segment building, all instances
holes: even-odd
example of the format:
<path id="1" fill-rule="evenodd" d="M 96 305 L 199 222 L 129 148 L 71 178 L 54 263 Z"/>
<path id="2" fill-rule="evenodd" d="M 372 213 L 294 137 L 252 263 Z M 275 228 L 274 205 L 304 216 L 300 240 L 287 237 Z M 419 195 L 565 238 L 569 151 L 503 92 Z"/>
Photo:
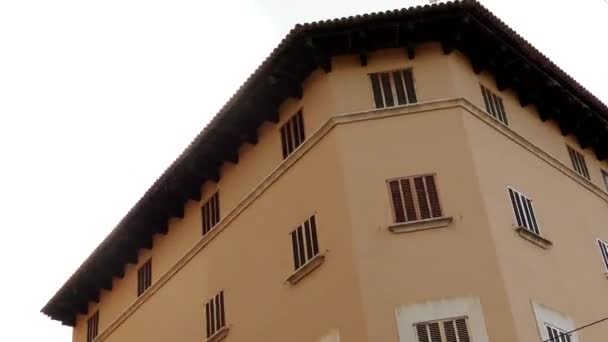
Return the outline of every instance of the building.
<path id="1" fill-rule="evenodd" d="M 461 1 L 333 20 L 296 26 L 185 151 L 175 161 L 41 311 L 54 319 L 73 327 L 73 342 L 174 341 L 464 342 L 603 341 L 608 326 L 599 324 L 567 335 L 562 334 L 608 315 L 608 266 L 608 108 L 477 2 Z"/>

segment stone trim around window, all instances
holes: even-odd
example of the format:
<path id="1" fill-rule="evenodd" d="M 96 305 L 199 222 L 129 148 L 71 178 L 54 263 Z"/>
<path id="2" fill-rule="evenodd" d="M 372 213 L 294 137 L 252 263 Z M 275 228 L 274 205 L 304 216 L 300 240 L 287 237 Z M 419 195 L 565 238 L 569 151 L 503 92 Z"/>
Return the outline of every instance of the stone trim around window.
<path id="1" fill-rule="evenodd" d="M 453 217 L 436 217 L 438 218 L 433 218 L 421 220 L 405 222 L 397 223 L 389 225 L 388 228 L 391 232 L 395 234 L 408 233 L 425 230 L 441 228 L 447 227 L 449 225 L 453 222 Z"/>
<path id="2" fill-rule="evenodd" d="M 534 244 L 544 249 L 547 249 L 553 245 L 553 243 L 549 240 L 539 235 L 538 235 L 523 227 L 517 227 L 515 230 L 518 234 L 520 236 L 524 239 L 529 241 Z"/>
<path id="3" fill-rule="evenodd" d="M 399 337 L 398 341 L 403 342 L 417 341 L 416 325 L 417 323 L 441 320 L 460 317 L 466 317 L 468 321 L 468 325 L 471 341 L 478 342 L 489 342 L 481 301 L 479 297 L 457 297 L 453 298 L 446 298 L 430 301 L 425 301 L 417 303 L 410 303 L 396 306 L 395 315 Z"/>
<path id="4" fill-rule="evenodd" d="M 325 254 L 321 253 L 315 256 L 311 259 L 305 264 L 299 268 L 287 278 L 285 282 L 294 285 L 301 281 L 305 277 L 323 264 L 325 260 Z"/>
<path id="5" fill-rule="evenodd" d="M 206 341 L 209 342 L 218 342 L 224 339 L 228 334 L 230 329 L 228 329 L 230 328 L 226 326 L 224 327 L 223 327 L 214 334 L 207 339 Z"/>

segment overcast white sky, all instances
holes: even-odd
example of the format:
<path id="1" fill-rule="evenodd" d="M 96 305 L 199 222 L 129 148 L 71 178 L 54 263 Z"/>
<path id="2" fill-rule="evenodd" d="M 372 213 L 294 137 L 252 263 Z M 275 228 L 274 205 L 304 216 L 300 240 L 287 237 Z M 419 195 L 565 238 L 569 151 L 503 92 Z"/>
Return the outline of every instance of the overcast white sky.
<path id="1" fill-rule="evenodd" d="M 113 0 L 97 1 L 75 0 L 0 0 L 0 230 L 0 341 L 70 341 L 71 330 L 43 316 L 39 310 L 160 174 L 201 129 L 295 23 L 380 10 L 399 8 L 424 2 L 420 0 L 242 0 L 206 1 Z M 608 0 L 557 1 L 553 0 L 484 0 L 484 4 L 603 101 L 608 103 L 608 75 L 605 64 L 608 60 Z"/>

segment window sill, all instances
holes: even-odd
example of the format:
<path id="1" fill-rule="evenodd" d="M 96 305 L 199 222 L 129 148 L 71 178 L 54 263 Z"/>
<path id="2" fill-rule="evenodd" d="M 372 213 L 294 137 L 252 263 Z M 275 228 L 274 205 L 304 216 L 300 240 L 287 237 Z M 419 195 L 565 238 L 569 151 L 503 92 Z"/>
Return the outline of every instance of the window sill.
<path id="1" fill-rule="evenodd" d="M 535 244 L 544 249 L 547 249 L 552 246 L 553 243 L 551 241 L 532 232 L 523 227 L 517 227 L 516 232 L 523 238 Z"/>
<path id="2" fill-rule="evenodd" d="M 292 285 L 295 285 L 314 270 L 324 263 L 325 259 L 325 254 L 318 254 L 302 266 L 287 278 L 286 282 Z"/>
<path id="3" fill-rule="evenodd" d="M 414 232 L 424 230 L 441 228 L 446 227 L 453 221 L 453 217 L 437 217 L 439 218 L 434 218 L 422 220 L 407 222 L 398 223 L 394 224 L 388 226 L 388 229 L 393 233 L 397 234 Z"/>
<path id="4" fill-rule="evenodd" d="M 210 342 L 217 342 L 222 340 L 228 335 L 229 329 L 228 327 L 224 327 L 211 336 L 205 341 Z"/>

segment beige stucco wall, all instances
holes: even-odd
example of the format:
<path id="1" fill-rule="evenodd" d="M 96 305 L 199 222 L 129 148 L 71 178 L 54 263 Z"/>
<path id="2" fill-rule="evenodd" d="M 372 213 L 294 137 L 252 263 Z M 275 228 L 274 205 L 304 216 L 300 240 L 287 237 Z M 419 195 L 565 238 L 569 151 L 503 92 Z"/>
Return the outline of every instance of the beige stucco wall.
<path id="1" fill-rule="evenodd" d="M 518 317 L 517 332 L 521 341 L 538 336 L 531 305 L 532 299 L 570 315 L 578 326 L 594 321 L 606 315 L 606 292 L 608 286 L 597 245 L 596 238 L 608 239 L 605 223 L 608 218 L 608 206 L 607 202 L 569 178 L 556 168 L 542 161 L 536 156 L 477 120 L 468 118 L 466 124 L 486 208 L 492 220 L 489 226 L 493 235 L 500 265 L 514 315 Z M 520 238 L 514 231 L 515 222 L 506 188 L 509 184 L 533 199 L 536 214 L 542 234 L 555 244 L 549 249 L 544 250 Z M 588 329 L 580 333 L 583 341 L 601 340 L 602 329 Z"/>
<path id="2" fill-rule="evenodd" d="M 348 194 L 354 240 L 366 322 L 369 333 L 369 341 L 397 341 L 394 314 L 395 307 L 427 300 L 457 297 L 478 296 L 486 308 L 486 321 L 491 341 L 514 341 L 511 317 L 488 225 L 463 122 L 464 113 L 460 110 L 442 110 L 361 122 L 345 126 L 339 130 Z M 392 178 L 416 175 L 435 172 L 440 199 L 445 215 L 455 219 L 447 228 L 396 235 L 388 231 L 388 225 L 393 222 L 386 181 Z"/>
<path id="3" fill-rule="evenodd" d="M 91 304 L 90 311 L 100 310 L 100 335 L 113 323 L 111 333 L 103 335 L 104 341 L 129 341 L 204 340 L 204 302 L 220 290 L 224 289 L 230 340 L 266 341 L 285 340 L 398 341 L 395 308 L 428 301 L 464 297 L 479 297 L 484 313 L 490 341 L 526 341 L 539 339 L 530 301 L 542 303 L 572 316 L 577 324 L 603 317 L 596 298 L 604 295 L 606 284 L 594 238 L 608 238 L 600 226 L 608 214 L 606 201 L 475 116 L 470 109 L 458 107 L 343 122 L 327 130 L 329 118 L 348 113 L 367 112 L 374 107 L 368 73 L 412 67 L 419 104 L 463 97 L 483 110 L 479 82 L 498 93 L 490 74 L 474 75 L 466 58 L 456 52 L 445 56 L 437 43 L 417 47 L 416 58 L 410 61 L 403 49 L 370 53 L 368 66 L 362 67 L 357 56 L 335 57 L 331 74 L 317 70 L 305 81 L 303 99 L 288 99 L 280 108 L 280 124 L 264 123 L 258 130 L 259 144 L 241 146 L 238 164 L 224 163 L 219 183 L 208 182 L 201 187 L 203 201 L 186 203 L 184 219 L 171 218 L 169 235 L 155 237 L 153 250 L 141 250 L 138 264 L 153 259 L 153 284 L 180 262 L 180 271 L 167 278 L 150 298 L 136 300 L 137 265 L 128 265 L 123 279 L 115 279 L 113 291 L 103 291 L 99 304 Z M 444 212 L 455 220 L 445 229 L 395 235 L 386 230 L 392 216 L 385 179 L 435 172 Z M 502 92 L 511 130 L 570 168 L 565 142 L 578 147 L 574 137 L 563 137 L 553 121 L 541 122 L 533 106 L 522 108 L 512 90 Z M 294 288 L 283 284 L 293 268 L 289 232 L 314 212 L 317 216 L 321 250 L 327 250 L 326 262 Z M 513 233 L 513 215 L 506 193 L 506 185 L 512 185 L 533 198 L 543 233 L 556 244 L 544 251 Z M 279 127 L 302 108 L 307 138 L 319 138 L 293 166 L 282 160 Z M 219 189 L 222 219 L 232 214 L 229 225 L 198 252 L 201 236 L 200 205 Z M 590 150 L 585 155 L 594 186 L 603 187 L 600 168 L 608 165 L 597 161 Z M 78 316 L 73 342 L 86 340 L 86 317 Z M 242 204 L 254 190 L 259 192 L 245 209 Z M 589 294 L 579 301 L 580 292 Z M 589 332 L 591 340 L 600 338 Z"/>

